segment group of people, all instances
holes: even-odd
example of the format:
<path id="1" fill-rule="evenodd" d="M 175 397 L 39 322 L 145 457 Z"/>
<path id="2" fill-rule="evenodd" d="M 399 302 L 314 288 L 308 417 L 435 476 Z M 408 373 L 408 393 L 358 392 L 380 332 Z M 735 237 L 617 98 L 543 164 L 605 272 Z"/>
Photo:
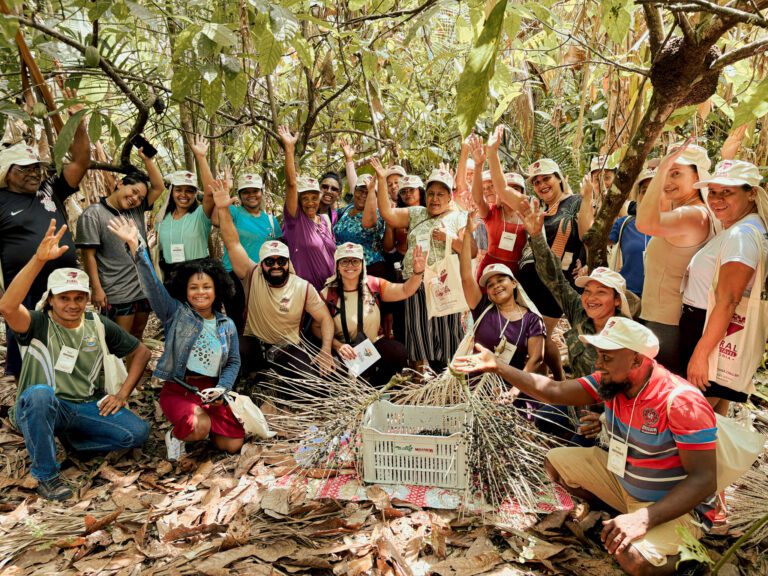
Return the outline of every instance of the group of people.
<path id="1" fill-rule="evenodd" d="M 361 345 L 369 342 L 381 356 L 361 377 L 380 386 L 405 367 L 440 370 L 449 364 L 468 372 L 495 370 L 516 387 L 520 400 L 533 406 L 537 425 L 553 421 L 568 429 L 569 405 L 582 406 L 581 425 L 566 436 L 588 446 L 601 428 L 597 405 L 604 402 L 609 435 L 624 444 L 621 467 L 599 447 L 585 448 L 594 464 L 586 481 L 580 453 L 556 450 L 546 461 L 551 477 L 578 493 L 588 493 L 622 513 L 606 529 L 607 546 L 628 571 L 668 572 L 676 522 L 711 498 L 715 436 L 714 411 L 724 414 L 730 401 L 744 402 L 751 389 L 711 380 L 709 358 L 732 327 L 732 318 L 741 299 L 765 287 L 767 197 L 757 167 L 739 160 L 723 160 L 711 174 L 706 150 L 688 141 L 672 148 L 655 167 L 646 167 L 610 236 L 615 246 L 611 266 L 585 270 L 586 251 L 583 240 L 615 178 L 616 168 L 606 156 L 596 158 L 575 194 L 557 163 L 544 157 L 532 163 L 525 174 L 504 171 L 498 154 L 503 128 L 494 129 L 487 143 L 474 134 L 463 143 L 455 175 L 447 164 L 432 169 L 426 178 L 372 157 L 365 174 L 357 176 L 353 148 L 342 142 L 348 195 L 344 203 L 344 179 L 332 171 L 315 178 L 298 173 L 294 153 L 297 139 L 286 126 L 278 130 L 285 157 L 285 190 L 282 214 L 271 214 L 264 208 L 264 176 L 244 169 L 233 182 L 212 176 L 204 137 L 190 141 L 198 172 L 180 170 L 164 178 L 151 155 L 137 150 L 145 169 L 122 175 L 108 195 L 79 215 L 74 237 L 68 230 L 64 199 L 75 193 L 89 166 L 90 146 L 84 125 L 79 125 L 63 172 L 49 176 L 35 149 L 22 142 L 0 151 L 0 254 L 5 290 L 0 302 L 8 333 L 7 373 L 18 379 L 13 419 L 24 436 L 41 496 L 61 501 L 72 491 L 59 477 L 54 438 L 84 455 L 143 445 L 150 427 L 126 406 L 151 356 L 140 340 L 152 310 L 163 324 L 166 345 L 153 374 L 163 382 L 159 404 L 172 427 L 165 436 L 169 459 L 180 459 L 186 443 L 210 438 L 218 449 L 236 453 L 246 434 L 224 399 L 238 381 L 271 368 L 290 378 L 314 369 L 320 378 L 356 358 Z M 461 287 L 468 313 L 433 314 L 427 292 L 446 278 L 423 279 L 427 270 L 454 253 L 458 258 Z M 106 391 L 104 366 L 110 355 L 126 358 L 128 375 L 118 389 Z M 564 336 L 572 380 L 567 380 L 553 332 L 563 316 L 570 324 Z M 467 330 L 478 345 L 479 354 L 453 358 Z M 225 247 L 222 261 L 210 257 L 209 240 L 215 226 Z M 666 408 L 667 396 L 684 377 L 692 384 Z M 145 216 L 157 201 L 162 203 L 151 232 Z"/>

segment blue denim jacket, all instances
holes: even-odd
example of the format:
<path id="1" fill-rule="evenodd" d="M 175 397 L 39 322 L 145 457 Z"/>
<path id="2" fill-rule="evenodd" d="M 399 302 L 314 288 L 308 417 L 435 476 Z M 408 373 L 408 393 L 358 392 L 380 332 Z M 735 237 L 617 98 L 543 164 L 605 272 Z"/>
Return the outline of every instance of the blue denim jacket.
<path id="1" fill-rule="evenodd" d="M 142 245 L 136 253 L 135 262 L 142 288 L 150 303 L 153 310 L 163 324 L 165 335 L 165 348 L 153 374 L 162 381 L 178 379 L 184 380 L 188 359 L 194 344 L 203 328 L 203 318 L 186 303 L 182 303 L 171 297 L 157 276 L 146 249 Z M 236 380 L 241 364 L 237 332 L 232 320 L 220 312 L 215 312 L 217 330 L 222 349 L 218 386 L 231 390 Z"/>

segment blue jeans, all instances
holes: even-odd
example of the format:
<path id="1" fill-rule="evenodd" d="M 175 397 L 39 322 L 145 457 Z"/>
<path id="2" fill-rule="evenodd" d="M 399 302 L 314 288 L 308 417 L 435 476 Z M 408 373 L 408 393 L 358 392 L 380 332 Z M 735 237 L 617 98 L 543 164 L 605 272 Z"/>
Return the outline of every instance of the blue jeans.
<path id="1" fill-rule="evenodd" d="M 31 475 L 39 481 L 46 481 L 58 476 L 60 468 L 56 460 L 55 436 L 59 437 L 63 443 L 85 458 L 115 450 L 141 447 L 148 438 L 150 428 L 146 422 L 124 407 L 114 415 L 100 416 L 96 401 L 80 403 L 67 401 L 56 397 L 52 388 L 46 385 L 35 385 L 26 389 L 19 397 L 16 407 L 16 419 L 18 427 L 22 433 L 31 462 Z"/>

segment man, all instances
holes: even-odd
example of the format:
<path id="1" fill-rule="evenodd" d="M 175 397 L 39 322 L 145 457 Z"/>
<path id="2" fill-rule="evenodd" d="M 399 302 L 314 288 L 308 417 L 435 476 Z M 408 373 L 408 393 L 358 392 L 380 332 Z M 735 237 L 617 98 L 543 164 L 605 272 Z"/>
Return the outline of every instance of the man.
<path id="1" fill-rule="evenodd" d="M 47 175 L 46 167 L 41 161 L 36 150 L 23 142 L 19 143 L 0 152 L 0 289 L 9 285 L 24 266 L 33 256 L 47 229 L 51 218 L 55 219 L 58 227 L 68 223 L 64 202 L 69 196 L 75 193 L 90 164 L 90 143 L 82 120 L 76 131 L 70 150 L 71 162 L 64 167 L 60 175 Z M 67 231 L 61 241 L 70 248 L 58 259 L 48 262 L 31 287 L 23 305 L 31 309 L 45 290 L 45 282 L 51 272 L 57 268 L 78 266 L 72 235 Z M 18 376 L 21 368 L 21 357 L 12 330 L 7 331 L 7 343 L 6 375 Z M 70 114 L 77 112 L 82 106 L 69 108 Z"/>
<path id="2" fill-rule="evenodd" d="M 601 538 L 607 550 L 628 574 L 674 574 L 682 539 L 677 528 L 685 528 L 695 539 L 703 536 L 702 524 L 710 525 L 716 488 L 716 421 L 711 407 L 699 391 L 687 385 L 669 401 L 670 393 L 685 382 L 652 360 L 659 350 L 658 339 L 649 329 L 627 318 L 613 316 L 598 335 L 581 335 L 581 340 L 597 348 L 596 373 L 578 379 L 556 382 L 543 376 L 524 372 L 498 362 L 491 353 L 479 346 L 480 354 L 458 358 L 454 365 L 464 372 L 493 371 L 525 393 L 552 404 L 585 405 L 603 399 L 606 409 L 606 429 L 611 440 L 608 452 L 599 447 L 583 448 L 557 448 L 548 453 L 545 466 L 550 477 L 575 495 L 588 501 L 598 501 L 620 513 L 604 523 Z"/>
<path id="3" fill-rule="evenodd" d="M 16 401 L 11 413 L 11 420 L 22 432 L 31 463 L 31 474 L 38 482 L 37 492 L 46 499 L 62 501 L 72 497 L 72 490 L 60 479 L 54 437 L 59 437 L 65 447 L 87 457 L 115 450 L 139 447 L 147 440 L 149 425 L 125 407 L 151 356 L 147 347 L 105 317 L 84 312 L 90 296 L 88 277 L 83 271 L 72 268 L 58 268 L 47 279 L 47 290 L 32 312 L 23 304 L 35 280 L 48 263 L 61 257 L 70 247 L 60 243 L 66 231 L 65 225 L 56 233 L 56 220 L 52 220 L 34 255 L 15 277 L 0 300 L 0 312 L 16 335 L 20 344 L 27 347 L 19 377 Z M 133 355 L 128 375 L 116 394 L 105 394 L 103 367 L 106 353 L 122 357 Z"/>
<path id="4" fill-rule="evenodd" d="M 325 374 L 333 369 L 331 350 L 334 331 L 333 321 L 326 306 L 313 286 L 295 274 L 290 263 L 290 252 L 288 246 L 279 240 L 269 240 L 263 243 L 259 251 L 259 264 L 253 262 L 240 242 L 229 209 L 232 200 L 225 186 L 217 181 L 212 185 L 215 204 L 219 220 L 221 236 L 227 249 L 233 270 L 244 285 L 246 296 L 246 316 L 243 343 L 241 347 L 241 357 L 243 361 L 243 374 L 247 375 L 267 366 L 267 357 L 271 356 L 274 367 L 286 374 L 296 378 L 298 369 L 304 373 L 312 361 L 319 366 L 321 374 Z M 311 360 L 301 346 L 302 322 L 306 312 L 321 325 L 322 340 L 320 352 Z"/>

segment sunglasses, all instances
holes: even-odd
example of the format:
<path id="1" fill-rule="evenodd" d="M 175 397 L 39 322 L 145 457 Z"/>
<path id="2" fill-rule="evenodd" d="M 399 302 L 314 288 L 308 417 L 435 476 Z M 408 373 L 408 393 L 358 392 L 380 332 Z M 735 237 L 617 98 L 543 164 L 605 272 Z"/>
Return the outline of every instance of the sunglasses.
<path id="1" fill-rule="evenodd" d="M 14 167 L 17 172 L 23 175 L 31 174 L 38 175 L 44 173 L 44 168 L 42 164 L 34 164 L 25 166 L 15 165 Z"/>
<path id="2" fill-rule="evenodd" d="M 322 191 L 329 190 L 333 192 L 340 192 L 340 188 L 338 187 L 334 187 L 327 184 L 322 184 L 320 187 Z"/>
<path id="3" fill-rule="evenodd" d="M 268 257 L 263 260 L 263 262 L 267 267 L 271 268 L 276 265 L 280 267 L 286 266 L 288 262 L 288 258 L 284 257 Z"/>

